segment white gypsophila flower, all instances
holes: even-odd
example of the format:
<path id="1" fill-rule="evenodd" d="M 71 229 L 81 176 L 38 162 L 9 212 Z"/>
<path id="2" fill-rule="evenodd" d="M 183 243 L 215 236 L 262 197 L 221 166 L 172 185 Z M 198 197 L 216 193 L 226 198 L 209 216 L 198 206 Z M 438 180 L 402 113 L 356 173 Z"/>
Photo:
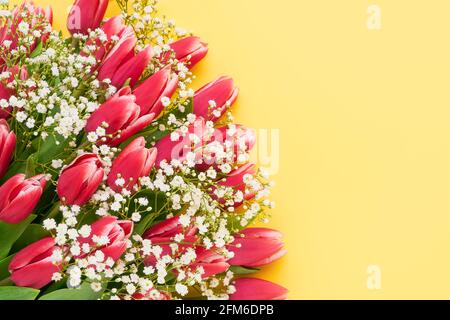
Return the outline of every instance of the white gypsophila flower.
<path id="1" fill-rule="evenodd" d="M 55 229 L 57 225 L 55 220 L 53 219 L 47 219 L 43 221 L 43 226 L 46 230 L 50 230 L 48 231 Z"/>
<path id="2" fill-rule="evenodd" d="M 27 22 L 23 21 L 21 21 L 18 26 L 18 31 L 25 35 L 28 34 L 29 30 L 29 24 Z"/>
<path id="3" fill-rule="evenodd" d="M 53 168 L 57 169 L 62 167 L 63 163 L 64 162 L 60 159 L 54 159 L 56 160 L 52 160 L 51 165 Z"/>

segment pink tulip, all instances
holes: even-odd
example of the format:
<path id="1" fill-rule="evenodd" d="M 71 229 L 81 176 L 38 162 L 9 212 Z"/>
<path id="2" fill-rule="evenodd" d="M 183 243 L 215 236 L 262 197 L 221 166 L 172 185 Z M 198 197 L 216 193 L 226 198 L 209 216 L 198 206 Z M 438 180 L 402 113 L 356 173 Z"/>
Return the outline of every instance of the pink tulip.
<path id="1" fill-rule="evenodd" d="M 11 279 L 17 286 L 24 287 L 29 287 L 39 289 L 45 286 L 51 282 L 53 274 L 59 271 L 59 266 L 53 263 L 51 256 L 56 248 L 53 237 L 46 237 L 26 247 L 17 253 L 13 258 L 9 266 L 9 271 L 11 274 Z"/>
<path id="2" fill-rule="evenodd" d="M 7 102 L 11 96 L 11 91 L 4 86 L 5 85 L 0 84 L 0 100 L 4 100 Z M 11 115 L 12 108 L 9 105 L 5 108 L 0 107 L 0 119 L 8 119 Z"/>
<path id="3" fill-rule="evenodd" d="M 133 300 L 160 300 L 158 301 L 172 300 L 170 293 L 162 291 L 157 291 L 156 289 L 152 289 L 145 293 L 145 294 L 138 292 L 132 295 Z"/>
<path id="4" fill-rule="evenodd" d="M 86 130 L 88 132 L 95 132 L 97 128 L 102 127 L 106 123 L 107 125 L 105 129 L 106 133 L 106 137 L 101 138 L 97 143 L 106 144 L 113 146 L 117 145 L 134 135 L 150 124 L 154 117 L 154 114 L 145 115 L 139 118 L 140 108 L 135 102 L 135 97 L 131 94 L 131 90 L 129 87 L 125 87 L 104 103 L 95 111 L 91 115 L 87 121 Z"/>
<path id="5" fill-rule="evenodd" d="M 139 137 L 129 144 L 118 156 L 113 162 L 107 181 L 109 187 L 117 192 L 121 192 L 124 189 L 126 189 L 131 192 L 139 182 L 139 178 L 148 176 L 156 160 L 157 151 L 155 148 L 147 149 L 145 146 L 145 140 L 143 137 Z M 117 182 L 118 178 L 122 180 L 123 184 L 118 184 Z"/>
<path id="6" fill-rule="evenodd" d="M 174 242 L 174 236 L 178 234 L 184 234 L 184 238 L 181 244 L 178 244 L 179 252 L 178 250 L 177 255 L 181 255 L 189 248 L 194 248 L 196 255 L 196 259 L 186 269 L 195 272 L 198 268 L 202 268 L 204 272 L 202 275 L 203 278 L 207 278 L 220 273 L 224 272 L 229 269 L 230 265 L 226 262 L 226 258 L 222 255 L 218 249 L 206 249 L 200 246 L 196 246 L 198 239 L 196 235 L 198 229 L 194 227 L 183 228 L 179 221 L 179 217 L 174 217 L 168 219 L 153 226 L 144 233 L 144 238 L 151 240 L 152 244 L 161 246 L 162 251 L 161 256 L 168 255 L 173 255 L 170 243 Z M 155 265 L 157 259 L 153 256 L 148 256 L 144 262 L 148 265 Z"/>
<path id="7" fill-rule="evenodd" d="M 215 249 L 206 249 L 201 247 L 197 247 L 195 251 L 196 251 L 196 259 L 189 267 L 194 273 L 198 268 L 202 268 L 204 272 L 201 277 L 205 279 L 217 274 L 225 272 L 229 269 L 230 265 L 226 260 L 225 256 Z"/>
<path id="8" fill-rule="evenodd" d="M 0 179 L 5 174 L 7 170 L 15 149 L 16 143 L 16 137 L 14 132 L 10 131 L 8 124 L 5 119 L 0 119 Z"/>
<path id="9" fill-rule="evenodd" d="M 42 32 L 41 39 L 44 43 L 48 38 L 49 34 L 44 31 L 45 27 L 44 23 L 52 24 L 53 14 L 51 7 L 49 5 L 46 9 L 36 6 L 30 1 L 24 1 L 21 5 L 16 7 L 12 12 L 11 17 L 7 19 L 6 23 L 0 27 L 0 43 L 4 44 L 4 41 L 12 41 L 9 50 L 17 49 L 19 40 L 22 36 L 18 31 L 18 25 L 23 21 L 25 17 L 30 18 L 31 22 L 30 26 L 30 30 Z M 27 46 L 27 53 L 29 54 L 36 48 L 37 42 L 37 38 L 31 45 Z M 0 65 L 4 65 L 4 61 L 0 59 Z"/>
<path id="10" fill-rule="evenodd" d="M 57 189 L 58 195 L 64 204 L 71 205 L 77 205 L 81 206 L 88 202 L 94 193 L 95 193 L 102 181 L 104 176 L 104 172 L 102 164 L 97 155 L 93 154 L 83 154 L 76 159 L 62 171 L 58 180 Z"/>
<path id="11" fill-rule="evenodd" d="M 148 46 L 136 55 L 125 61 L 118 68 L 112 76 L 111 81 L 112 85 L 118 88 L 122 87 L 128 79 L 130 79 L 129 84 L 130 86 L 134 86 L 139 79 L 149 63 L 152 57 L 152 47 Z"/>
<path id="12" fill-rule="evenodd" d="M 228 77 L 221 77 L 199 89 L 195 94 L 193 101 L 193 113 L 204 118 L 205 120 L 216 121 L 220 118 L 235 101 L 237 98 L 239 90 L 234 86 L 233 79 Z"/>
<path id="13" fill-rule="evenodd" d="M 67 22 L 67 27 L 70 33 L 73 34 L 77 33 L 88 34 L 88 30 L 93 30 L 99 27 L 103 19 L 107 9 L 109 0 L 76 0 L 70 11 Z"/>
<path id="14" fill-rule="evenodd" d="M 211 166 L 215 167 L 223 163 L 233 164 L 237 162 L 241 164 L 248 160 L 247 159 L 246 154 L 253 148 L 256 143 L 256 135 L 254 130 L 240 125 L 233 125 L 219 128 L 215 130 L 213 135 L 204 146 L 201 157 L 202 163 L 197 164 L 197 169 L 201 171 L 207 170 Z M 240 156 L 246 156 L 242 160 Z"/>
<path id="15" fill-rule="evenodd" d="M 116 261 L 123 255 L 127 247 L 127 241 L 131 235 L 133 230 L 133 222 L 128 220 L 118 220 L 118 218 L 113 216 L 104 216 L 91 225 L 91 232 L 88 238 L 79 237 L 78 242 L 82 245 L 86 243 L 95 250 L 91 250 L 90 254 L 94 254 L 96 251 L 100 251 L 105 255 L 105 259 L 110 258 Z M 109 239 L 109 243 L 100 247 L 94 242 L 94 236 L 99 237 L 106 237 Z M 84 257 L 85 255 L 80 256 Z"/>
<path id="16" fill-rule="evenodd" d="M 142 55 L 140 55 L 136 58 L 134 50 L 137 40 L 133 30 L 131 27 L 127 27 L 120 31 L 120 35 L 119 40 L 107 54 L 99 66 L 97 78 L 101 80 L 109 79 L 113 81 L 116 75 L 123 65 L 127 63 L 131 59 L 140 64 L 139 69 L 143 65 L 146 59 L 148 59 L 149 49 L 145 50 Z M 129 71 L 131 75 L 135 77 L 136 71 L 135 73 L 130 67 L 129 70 L 121 70 L 121 74 L 116 77 L 116 82 L 112 82 L 118 89 L 124 84 L 117 81 L 126 77 L 125 72 Z"/>
<path id="17" fill-rule="evenodd" d="M 112 48 L 114 44 L 113 37 L 118 37 L 120 40 L 124 34 L 132 35 L 132 28 L 124 25 L 120 16 L 116 16 L 111 18 L 104 22 L 100 29 L 103 31 L 106 36 L 106 41 L 102 42 L 99 37 L 94 41 L 89 39 L 87 45 L 94 45 L 96 48 L 94 55 L 97 61 L 103 62 L 107 54 Z"/>
<path id="18" fill-rule="evenodd" d="M 193 36 L 184 38 L 175 42 L 170 45 L 171 49 L 175 52 L 175 57 L 178 61 L 183 62 L 187 65 L 187 67 L 191 68 L 195 65 L 201 60 L 205 57 L 208 51 L 207 44 L 202 42 L 200 38 Z M 163 63 L 167 62 L 171 54 L 170 51 L 164 55 L 162 59 Z"/>
<path id="19" fill-rule="evenodd" d="M 228 174 L 226 178 L 219 181 L 218 183 L 220 186 L 229 187 L 233 188 L 236 191 L 241 191 L 244 195 L 243 199 L 247 201 L 255 197 L 255 193 L 248 190 L 244 181 L 246 176 L 249 175 L 254 176 L 256 173 L 255 164 L 248 163 L 234 170 Z M 239 207 L 244 202 L 235 202 L 233 207 Z M 221 202 L 224 202 L 223 199 L 217 199 Z M 216 197 L 213 193 L 213 197 L 216 198 Z"/>
<path id="20" fill-rule="evenodd" d="M 156 144 L 156 147 L 158 151 L 158 155 L 156 160 L 156 164 L 159 168 L 161 162 L 165 160 L 170 163 L 171 160 L 178 160 L 182 162 L 185 161 L 189 153 L 194 153 L 196 158 L 195 161 L 198 161 L 201 156 L 201 148 L 206 142 L 206 136 L 207 130 L 205 122 L 203 118 L 198 118 L 188 128 L 188 133 L 184 134 L 179 130 L 176 131 L 178 138 L 174 139 L 172 135 L 168 135 L 159 140 Z"/>
<path id="21" fill-rule="evenodd" d="M 179 244 L 179 253 L 183 253 L 186 249 L 190 247 L 198 240 L 196 236 L 197 228 L 191 227 L 185 228 L 181 225 L 179 221 L 179 217 L 173 217 L 165 220 L 155 225 L 150 228 L 144 233 L 143 238 L 151 240 L 153 244 L 158 244 L 162 249 L 161 256 L 166 255 L 172 255 L 172 250 L 168 243 L 173 242 L 174 235 L 180 234 L 184 234 L 183 244 Z M 157 259 L 153 256 L 147 256 L 145 263 L 148 265 L 155 265 Z"/>
<path id="22" fill-rule="evenodd" d="M 164 96 L 170 98 L 176 91 L 178 84 L 178 78 L 176 75 L 172 75 L 170 65 L 157 72 L 137 86 L 132 93 L 136 96 L 136 104 L 140 105 L 141 111 L 140 116 L 147 114 L 154 113 L 156 117 L 161 113 L 164 107 L 161 100 Z"/>
<path id="23" fill-rule="evenodd" d="M 10 77 L 6 80 L 5 84 L 0 83 L 0 100 L 5 100 L 7 103 L 11 96 L 16 93 L 14 89 L 7 88 L 8 84 L 12 83 L 17 76 L 20 80 L 24 80 L 28 79 L 28 72 L 25 66 L 21 68 L 20 70 L 18 66 L 14 66 L 6 69 L 6 71 L 10 73 Z M 0 119 L 7 119 L 11 116 L 12 110 L 11 106 L 8 105 L 6 108 L 0 108 Z"/>
<path id="24" fill-rule="evenodd" d="M 187 236 L 194 236 L 198 230 L 194 228 L 189 228 L 185 231 L 179 221 L 179 217 L 175 217 L 169 218 L 163 221 L 156 224 L 150 228 L 145 232 L 143 237 L 147 239 L 156 238 L 170 238 L 180 233 L 184 233 Z"/>
<path id="25" fill-rule="evenodd" d="M 275 230 L 264 228 L 248 228 L 235 235 L 235 241 L 227 247 L 228 250 L 234 252 L 234 257 L 228 262 L 232 265 L 237 265 L 249 267 L 259 267 L 270 263 L 280 258 L 288 252 L 283 247 L 282 236 L 281 232 Z"/>
<path id="26" fill-rule="evenodd" d="M 17 174 L 5 182 L 0 188 L 0 221 L 14 224 L 20 222 L 28 217 L 32 212 L 38 203 L 45 187 L 47 181 L 44 175 L 39 175 L 25 180 L 25 174 Z"/>
<path id="27" fill-rule="evenodd" d="M 254 278 L 241 278 L 236 280 L 234 284 L 236 292 L 230 295 L 230 300 L 283 300 L 287 299 L 288 290 L 281 286 L 265 280 Z"/>

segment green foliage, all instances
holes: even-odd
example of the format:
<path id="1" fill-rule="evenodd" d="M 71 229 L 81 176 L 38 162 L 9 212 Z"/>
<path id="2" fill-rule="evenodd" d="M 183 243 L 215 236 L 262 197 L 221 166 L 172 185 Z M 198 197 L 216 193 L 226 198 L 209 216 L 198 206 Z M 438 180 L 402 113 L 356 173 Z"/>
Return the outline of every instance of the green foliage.
<path id="1" fill-rule="evenodd" d="M 98 292 L 94 292 L 91 288 L 89 283 L 85 282 L 79 288 L 75 289 L 60 289 L 44 295 L 39 298 L 39 300 L 96 300 L 100 298 L 103 292 L 103 291 Z"/>
<path id="2" fill-rule="evenodd" d="M 31 222 L 35 219 L 36 215 L 30 215 L 28 218 L 17 224 L 9 224 L 4 222 L 0 222 L 0 259 L 5 258 L 9 253 L 13 245 L 19 238 L 26 229 Z"/>
<path id="3" fill-rule="evenodd" d="M 0 300 L 34 300 L 38 295 L 40 291 L 35 289 L 22 287 L 8 286 L 3 286 L 5 287 L 0 287 Z"/>

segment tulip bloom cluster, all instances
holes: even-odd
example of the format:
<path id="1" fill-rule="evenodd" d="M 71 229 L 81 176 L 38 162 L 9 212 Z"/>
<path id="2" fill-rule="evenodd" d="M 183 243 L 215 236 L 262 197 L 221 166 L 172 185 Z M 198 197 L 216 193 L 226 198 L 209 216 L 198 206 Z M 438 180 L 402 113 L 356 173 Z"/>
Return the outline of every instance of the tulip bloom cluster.
<path id="1" fill-rule="evenodd" d="M 1 275 L 9 274 L 0 284 L 39 289 L 39 297 L 63 298 L 69 288 L 74 297 L 119 300 L 224 299 L 285 299 L 288 291 L 279 285 L 247 275 L 279 259 L 286 253 L 280 232 L 272 229 L 251 227 L 254 222 L 265 222 L 274 204 L 269 198 L 272 185 L 263 169 L 250 161 L 249 153 L 256 144 L 255 131 L 233 122 L 231 110 L 240 92 L 231 77 L 222 76 L 196 90 L 192 89 L 195 67 L 207 54 L 208 46 L 204 41 L 176 27 L 172 22 L 158 16 L 155 5 L 143 0 L 135 0 L 127 9 L 119 2 L 122 16 L 105 18 L 109 0 L 76 0 L 66 22 L 71 35 L 68 40 L 52 28 L 52 10 L 38 7 L 27 1 L 13 9 L 0 2 L 1 11 L 6 13 L 0 28 L 0 230 L 7 230 L 0 247 Z"/>

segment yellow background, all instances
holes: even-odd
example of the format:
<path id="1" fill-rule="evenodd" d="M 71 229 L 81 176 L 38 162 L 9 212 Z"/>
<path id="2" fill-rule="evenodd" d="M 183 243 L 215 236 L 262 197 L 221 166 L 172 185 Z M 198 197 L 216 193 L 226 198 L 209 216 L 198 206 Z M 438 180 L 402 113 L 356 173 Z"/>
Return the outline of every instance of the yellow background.
<path id="1" fill-rule="evenodd" d="M 242 90 L 236 110 L 237 120 L 255 128 L 280 129 L 280 172 L 274 177 L 277 183 L 274 195 L 277 205 L 271 225 L 284 231 L 289 254 L 274 265 L 267 267 L 261 276 L 289 287 L 291 299 L 370 298 L 450 298 L 450 44 L 450 2 L 446 0 L 341 0 L 162 0 L 161 11 L 208 41 L 211 49 L 207 59 L 195 70 L 199 75 L 197 86 L 222 74 L 233 75 Z M 382 9 L 382 30 L 367 30 L 367 7 L 373 2 Z M 382 273 L 381 290 L 369 290 L 366 286 L 368 265 L 379 265 Z M 66 10 L 71 0 L 36 1 L 54 6 L 57 27 L 64 26 Z"/>

